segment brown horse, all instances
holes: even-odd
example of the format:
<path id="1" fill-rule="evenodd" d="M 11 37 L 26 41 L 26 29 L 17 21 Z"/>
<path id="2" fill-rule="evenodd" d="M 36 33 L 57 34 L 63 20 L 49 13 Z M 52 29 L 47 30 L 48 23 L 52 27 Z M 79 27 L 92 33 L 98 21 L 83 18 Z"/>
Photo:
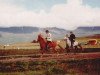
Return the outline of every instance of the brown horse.
<path id="1" fill-rule="evenodd" d="M 38 41 L 40 45 L 40 49 L 43 54 L 46 50 L 45 51 L 46 45 L 46 39 L 44 39 L 42 34 L 39 34 L 38 37 L 37 41 Z M 52 50 L 54 53 L 57 52 L 56 48 L 58 45 L 61 49 L 59 50 L 61 51 L 65 50 L 60 46 L 58 41 L 53 41 L 47 45 L 49 46 L 47 47 L 52 48 Z"/>

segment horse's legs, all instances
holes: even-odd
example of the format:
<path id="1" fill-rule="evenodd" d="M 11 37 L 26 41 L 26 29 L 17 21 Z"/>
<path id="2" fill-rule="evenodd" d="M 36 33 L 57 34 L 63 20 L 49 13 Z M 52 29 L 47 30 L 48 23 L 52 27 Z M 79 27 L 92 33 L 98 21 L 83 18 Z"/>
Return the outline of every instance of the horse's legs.
<path id="1" fill-rule="evenodd" d="M 69 46 L 65 46 L 67 47 L 65 48 L 67 53 L 71 52 L 70 51 L 69 47 L 70 48 Z"/>
<path id="2" fill-rule="evenodd" d="M 46 48 L 40 47 L 40 53 L 42 53 L 42 54 L 46 52 L 45 49 Z"/>
<path id="3" fill-rule="evenodd" d="M 57 51 L 55 47 L 51 48 L 53 49 L 53 53 L 56 53 Z"/>
<path id="4" fill-rule="evenodd" d="M 81 44 L 78 44 L 78 46 L 79 46 L 81 51 L 83 51 L 83 46 L 82 48 Z"/>
<path id="5" fill-rule="evenodd" d="M 78 48 L 79 47 L 75 46 L 74 52 L 78 52 Z"/>
<path id="6" fill-rule="evenodd" d="M 44 49 L 40 49 L 40 53 L 43 54 L 45 53 L 45 50 Z"/>

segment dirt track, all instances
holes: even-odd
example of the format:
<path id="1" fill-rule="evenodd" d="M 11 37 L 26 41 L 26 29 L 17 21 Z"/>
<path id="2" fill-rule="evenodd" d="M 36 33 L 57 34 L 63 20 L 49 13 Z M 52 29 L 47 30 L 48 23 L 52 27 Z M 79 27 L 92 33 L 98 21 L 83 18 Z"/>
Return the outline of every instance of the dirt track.
<path id="1" fill-rule="evenodd" d="M 3 50 L 5 49 L 0 49 L 0 56 L 11 55 L 25 55 L 32 54 L 36 54 L 40 53 L 40 50 L 38 49 L 19 49 L 21 50 L 15 49 L 9 49 Z M 96 52 L 100 52 L 100 48 L 85 48 L 83 52 L 81 53 L 85 53 Z M 66 52 L 67 51 L 63 52 L 66 53 Z M 79 53 L 80 53 L 80 52 L 79 51 Z"/>
<path id="2" fill-rule="evenodd" d="M 19 55 L 19 56 L 15 56 L 13 55 L 13 56 L 7 56 L 7 57 L 9 57 L 9 58 L 6 59 L 1 59 L 0 62 L 17 62 L 17 61 L 49 61 L 49 60 L 56 60 L 56 61 L 59 60 L 60 61 L 60 60 L 68 60 L 69 61 L 69 60 L 84 60 L 84 59 L 97 59 L 97 58 L 100 58 L 100 52 L 95 52 L 95 53 L 76 53 L 75 55 L 74 53 L 67 53 L 67 54 L 44 54 L 42 55 L 42 54 L 37 54 L 36 56 L 34 53 L 33 55 Z M 10 57 L 12 57 L 11 59 Z M 6 56 L 5 57 L 6 57 Z M 18 57 L 18 58 L 17 58 Z"/>

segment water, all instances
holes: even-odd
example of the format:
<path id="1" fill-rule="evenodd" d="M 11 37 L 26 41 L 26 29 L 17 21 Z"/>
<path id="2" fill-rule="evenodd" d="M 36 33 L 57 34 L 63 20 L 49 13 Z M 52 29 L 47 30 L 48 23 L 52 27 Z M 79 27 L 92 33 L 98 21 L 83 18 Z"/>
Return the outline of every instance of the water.
<path id="1" fill-rule="evenodd" d="M 1 37 L 0 38 L 0 44 L 10 44 L 24 42 L 31 42 L 33 40 L 37 38 L 35 34 L 34 35 L 32 34 L 5 34 Z"/>

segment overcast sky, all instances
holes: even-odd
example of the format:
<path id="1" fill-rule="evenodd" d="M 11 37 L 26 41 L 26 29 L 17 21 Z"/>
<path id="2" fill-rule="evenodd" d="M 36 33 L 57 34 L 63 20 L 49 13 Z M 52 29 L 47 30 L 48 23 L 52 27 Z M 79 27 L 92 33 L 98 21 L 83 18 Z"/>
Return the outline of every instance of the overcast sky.
<path id="1" fill-rule="evenodd" d="M 63 28 L 71 30 L 74 29 L 79 26 L 100 26 L 100 0 L 0 0 L 0 26 L 4 27 L 15 26 L 29 26 L 46 27 L 56 27 Z"/>

